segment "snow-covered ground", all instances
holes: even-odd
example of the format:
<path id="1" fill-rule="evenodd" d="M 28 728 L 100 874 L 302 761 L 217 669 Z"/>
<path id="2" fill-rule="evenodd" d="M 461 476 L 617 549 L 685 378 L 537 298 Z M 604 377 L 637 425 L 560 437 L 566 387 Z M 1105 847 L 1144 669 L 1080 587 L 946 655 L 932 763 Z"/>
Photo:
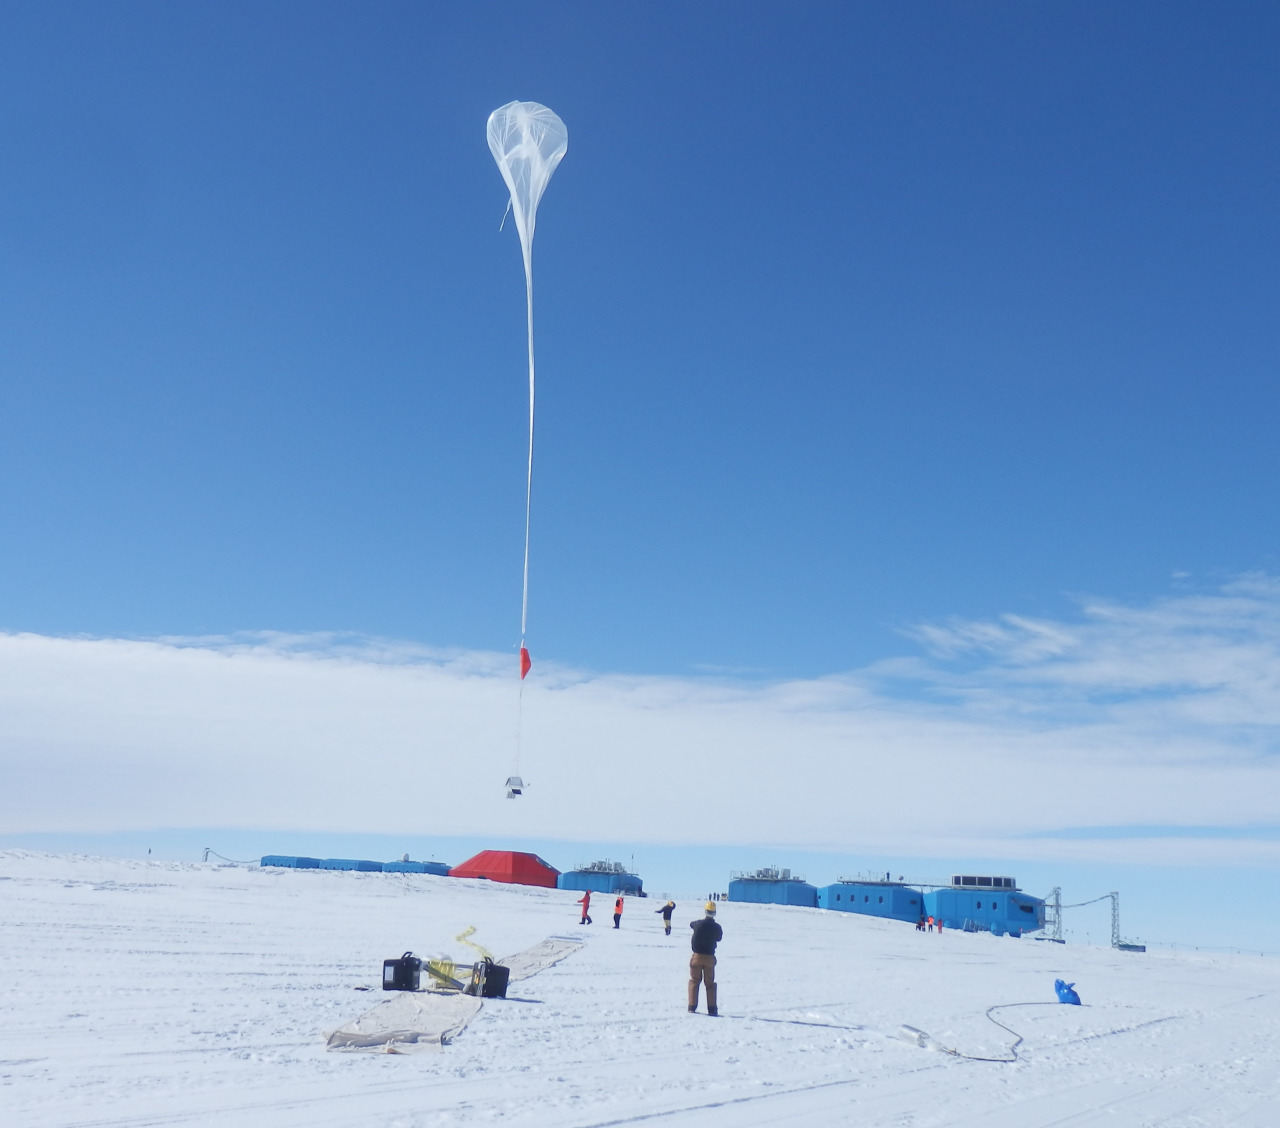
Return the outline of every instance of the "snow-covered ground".
<path id="1" fill-rule="evenodd" d="M 621 931 L 612 930 L 603 897 L 591 928 L 576 925 L 575 894 L 414 875 L 303 872 L 8 853 L 0 851 L 0 1122 L 16 1128 L 162 1126 L 424 1126 L 495 1123 L 563 1128 L 634 1124 L 728 1126 L 787 1124 L 877 1126 L 1267 1126 L 1280 1124 L 1280 963 L 1258 958 L 1129 953 L 979 935 L 917 933 L 911 926 L 813 910 L 722 904 L 721 1019 L 685 1012 L 688 924 L 701 905 L 680 903 L 671 939 L 663 937 L 654 900 L 629 899 Z M 454 937 L 469 924 L 496 955 L 512 954 L 551 934 L 581 934 L 588 944 L 566 961 L 512 987 L 513 999 L 491 1001 L 459 1039 L 442 1049 L 408 1056 L 326 1051 L 325 1034 L 378 1002 L 381 961 L 405 950 L 471 959 Z M 980 1057 L 1004 1057 L 1016 1038 L 986 1018 L 987 1007 L 1018 1003 L 992 1015 L 1024 1037 L 1014 1064 L 971 1061 L 910 1044 L 898 1034 L 903 1023 L 926 1031 L 934 1043 Z M 1085 1007 L 1057 1005 L 1052 981 L 1076 981 Z"/>

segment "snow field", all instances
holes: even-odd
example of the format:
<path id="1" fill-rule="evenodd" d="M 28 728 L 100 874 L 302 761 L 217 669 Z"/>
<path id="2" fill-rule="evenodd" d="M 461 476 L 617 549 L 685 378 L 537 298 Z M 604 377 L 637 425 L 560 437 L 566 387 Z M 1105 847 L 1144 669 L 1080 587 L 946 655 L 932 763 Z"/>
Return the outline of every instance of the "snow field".
<path id="1" fill-rule="evenodd" d="M 1280 969 L 1262 958 L 1127 953 L 981 935 L 917 933 L 910 925 L 815 910 L 723 903 L 719 1019 L 685 1013 L 689 920 L 701 914 L 701 902 L 680 902 L 671 939 L 663 937 L 656 900 L 630 899 L 617 933 L 602 902 L 592 927 L 577 926 L 576 893 L 413 875 L 302 871 L 52 856 L 0 851 L 0 1123 L 28 1128 L 127 1128 L 168 1125 L 411 1128 L 471 1124 L 538 1126 L 848 1124 L 920 1128 L 1105 1125 L 1178 1127 L 1280 1125 Z M 469 963 L 474 954 L 453 938 L 467 926 L 498 957 L 554 934 L 582 936 L 585 949 L 493 999 L 454 1044 L 411 1056 L 326 1051 L 325 1035 L 380 1000 L 381 961 L 409 949 Z M 988 1006 L 1041 1001 L 993 1013 L 1025 1038 L 1014 1064 L 974 1062 L 914 1046 L 897 1036 L 904 1023 L 965 1054 L 1003 1058 L 1015 1038 L 984 1017 Z M 1086 1007 L 1059 1006 L 1051 988 L 1055 977 L 1077 982 Z"/>

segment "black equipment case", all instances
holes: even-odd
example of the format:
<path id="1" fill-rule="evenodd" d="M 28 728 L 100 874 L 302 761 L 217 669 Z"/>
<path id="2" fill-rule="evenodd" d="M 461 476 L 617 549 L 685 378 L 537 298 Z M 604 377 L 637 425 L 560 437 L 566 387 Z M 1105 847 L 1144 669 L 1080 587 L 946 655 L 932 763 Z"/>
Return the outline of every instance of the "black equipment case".
<path id="1" fill-rule="evenodd" d="M 383 990 L 417 991 L 420 989 L 420 977 L 422 961 L 410 952 L 406 952 L 399 959 L 385 960 L 383 966 Z"/>
<path id="2" fill-rule="evenodd" d="M 473 965 L 471 982 L 466 989 L 466 994 L 491 998 L 505 998 L 509 980 L 510 969 L 486 958 Z"/>

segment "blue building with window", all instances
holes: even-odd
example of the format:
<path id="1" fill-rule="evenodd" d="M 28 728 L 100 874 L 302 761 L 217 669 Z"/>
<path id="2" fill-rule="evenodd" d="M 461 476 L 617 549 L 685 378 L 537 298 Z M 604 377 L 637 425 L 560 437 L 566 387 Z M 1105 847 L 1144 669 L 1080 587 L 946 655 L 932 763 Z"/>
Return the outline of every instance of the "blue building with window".
<path id="1" fill-rule="evenodd" d="M 817 889 L 789 870 L 776 867 L 766 867 L 750 874 L 738 872 L 732 874 L 728 889 L 728 900 L 732 902 L 761 903 L 808 907 L 817 907 Z"/>
<path id="2" fill-rule="evenodd" d="M 275 867 L 305 869 L 315 869 L 320 867 L 321 863 L 319 859 L 309 857 L 269 855 L 261 858 L 260 867 Z"/>
<path id="3" fill-rule="evenodd" d="M 576 891 L 590 891 L 594 893 L 619 894 L 630 896 L 644 896 L 641 877 L 631 873 L 620 863 L 604 860 L 578 866 L 573 870 L 559 874 L 556 880 L 557 888 Z"/>
<path id="4" fill-rule="evenodd" d="M 941 921 L 946 928 L 1014 936 L 1043 929 L 1045 922 L 1045 901 L 1018 891 L 1014 878 L 971 875 L 954 875 L 950 886 L 936 888 L 925 894 L 925 913 Z"/>
<path id="5" fill-rule="evenodd" d="M 910 922 L 914 924 L 924 913 L 924 894 L 919 890 L 899 882 L 842 881 L 817 889 L 817 907 Z"/>
<path id="6" fill-rule="evenodd" d="M 321 859 L 319 869 L 367 872 L 382 872 L 383 863 L 371 860 L 353 859 Z"/>
<path id="7" fill-rule="evenodd" d="M 451 867 L 444 863 L 405 860 L 383 863 L 382 868 L 383 872 L 419 873 L 440 876 L 447 876 Z"/>
<path id="8" fill-rule="evenodd" d="M 346 859 L 319 859 L 297 856 L 266 855 L 261 858 L 260 865 L 264 867 L 279 867 L 301 869 L 318 869 L 369 872 L 393 872 L 434 874 L 443 876 L 448 874 L 450 867 L 443 863 L 410 861 L 407 857 L 399 861 L 385 863 L 368 860 Z"/>

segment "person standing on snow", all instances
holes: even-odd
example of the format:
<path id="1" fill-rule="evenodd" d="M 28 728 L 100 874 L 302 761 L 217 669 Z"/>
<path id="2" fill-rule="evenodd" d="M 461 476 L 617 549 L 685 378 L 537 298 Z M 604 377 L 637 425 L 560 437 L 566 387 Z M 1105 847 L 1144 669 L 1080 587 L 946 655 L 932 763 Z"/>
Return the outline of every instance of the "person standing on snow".
<path id="1" fill-rule="evenodd" d="M 613 918 L 615 930 L 619 928 L 624 905 L 624 899 L 623 895 L 619 895 L 615 902 L 615 908 Z"/>
<path id="2" fill-rule="evenodd" d="M 580 921 L 580 925 L 588 925 L 592 924 L 592 920 L 589 914 L 589 910 L 591 894 L 589 890 L 585 890 L 583 898 L 575 903 L 582 905 L 582 916 Z"/>
<path id="3" fill-rule="evenodd" d="M 714 901 L 708 901 L 705 906 L 705 915 L 703 919 L 691 922 L 693 954 L 690 963 L 690 980 L 688 990 L 688 1009 L 690 1013 L 697 1012 L 700 984 L 706 984 L 707 1012 L 710 1016 L 718 1016 L 717 997 L 717 986 L 715 982 L 716 946 L 723 936 L 722 928 L 715 919 L 716 907 Z"/>
<path id="4" fill-rule="evenodd" d="M 671 933 L 671 920 L 672 914 L 676 906 L 674 901 L 669 900 L 665 905 L 654 912 L 662 914 L 665 931 L 665 935 L 669 936 Z"/>

